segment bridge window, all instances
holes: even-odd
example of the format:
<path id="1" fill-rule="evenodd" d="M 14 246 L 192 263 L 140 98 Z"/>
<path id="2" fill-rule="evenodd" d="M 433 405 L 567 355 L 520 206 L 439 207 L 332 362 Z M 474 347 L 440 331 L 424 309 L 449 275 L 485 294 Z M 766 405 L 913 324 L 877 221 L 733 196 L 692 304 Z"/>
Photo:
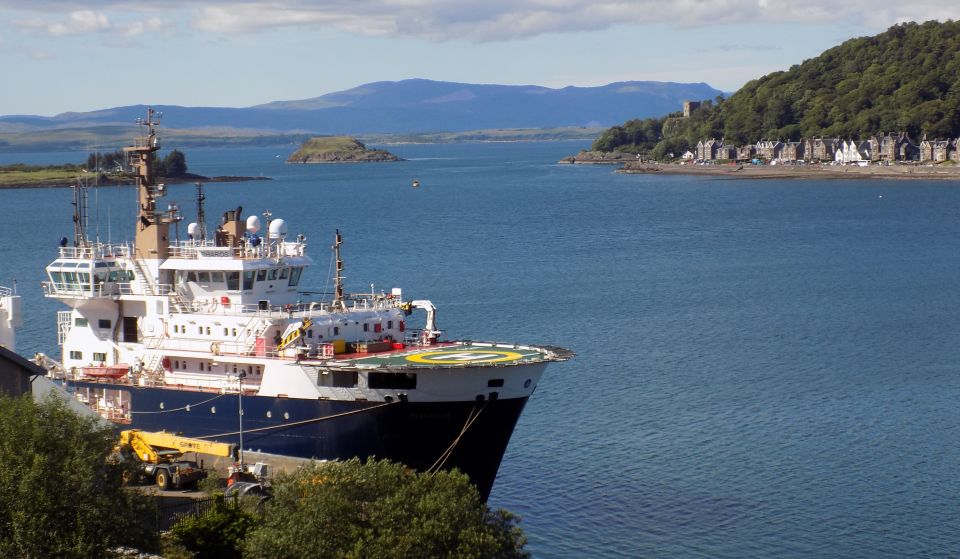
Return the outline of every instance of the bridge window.
<path id="1" fill-rule="evenodd" d="M 210 279 L 211 283 L 220 284 L 224 283 L 224 272 L 218 271 L 214 271 L 210 273 Z"/>
<path id="2" fill-rule="evenodd" d="M 268 273 L 268 280 L 276 280 L 277 278 L 277 273 L 278 273 L 277 269 L 270 269 Z"/>
<path id="3" fill-rule="evenodd" d="M 266 279 L 266 275 L 267 271 L 265 269 L 257 270 L 256 281 L 259 281 L 257 282 L 263 281 Z"/>
<path id="4" fill-rule="evenodd" d="M 110 319 L 99 319 L 98 322 L 98 327 L 101 329 L 110 329 L 112 325 L 112 323 Z"/>
<path id="5" fill-rule="evenodd" d="M 290 279 L 288 283 L 289 286 L 297 286 L 300 280 L 303 268 L 301 267 L 296 267 L 291 269 Z"/>
<path id="6" fill-rule="evenodd" d="M 252 290 L 254 285 L 255 271 L 249 270 L 251 271 L 245 271 L 243 275 L 243 290 Z"/>
<path id="7" fill-rule="evenodd" d="M 211 280 L 210 272 L 206 271 L 198 271 L 197 276 L 198 282 L 202 284 L 209 284 Z"/>
<path id="8" fill-rule="evenodd" d="M 280 268 L 280 274 L 279 278 L 280 280 L 287 279 L 289 276 L 290 272 L 290 268 Z"/>
<path id="9" fill-rule="evenodd" d="M 227 290 L 235 291 L 240 289 L 240 273 L 236 271 L 226 272 L 226 278 Z"/>

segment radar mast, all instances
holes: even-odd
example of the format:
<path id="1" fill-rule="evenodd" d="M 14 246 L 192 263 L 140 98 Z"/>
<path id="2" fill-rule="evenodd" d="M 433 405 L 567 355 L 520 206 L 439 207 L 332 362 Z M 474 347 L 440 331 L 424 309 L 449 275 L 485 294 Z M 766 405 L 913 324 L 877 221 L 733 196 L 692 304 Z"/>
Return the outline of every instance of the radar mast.
<path id="1" fill-rule="evenodd" d="M 159 124 L 161 114 L 148 107 L 146 119 L 137 119 L 137 123 L 141 126 L 142 135 L 134 141 L 134 145 L 123 148 L 129 164 L 133 169 L 138 193 L 138 210 L 135 243 L 135 250 L 139 258 L 148 259 L 167 259 L 169 251 L 169 226 L 173 217 L 157 209 L 157 200 L 165 194 L 165 185 L 155 183 L 155 154 L 160 148 L 159 138 L 155 129 Z"/>

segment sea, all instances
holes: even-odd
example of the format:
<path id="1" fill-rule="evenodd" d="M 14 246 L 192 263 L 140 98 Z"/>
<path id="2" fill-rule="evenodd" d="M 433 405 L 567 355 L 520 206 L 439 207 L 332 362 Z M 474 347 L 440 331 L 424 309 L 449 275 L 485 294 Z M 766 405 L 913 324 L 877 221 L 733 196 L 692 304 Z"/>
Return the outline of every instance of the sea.
<path id="1" fill-rule="evenodd" d="M 407 160 L 388 164 L 295 166 L 283 162 L 296 146 L 222 149 L 184 147 L 191 172 L 207 175 L 263 175 L 272 181 L 206 184 L 207 226 L 216 225 L 223 211 L 241 206 L 245 215 L 267 211 L 287 222 L 291 234 L 305 234 L 316 263 L 302 286 L 329 291 L 330 249 L 336 229 L 342 233 L 348 291 L 403 289 L 407 298 L 429 298 L 439 307 L 438 324 L 448 338 L 558 345 L 576 351 L 575 360 L 551 365 L 516 427 L 489 502 L 519 515 L 534 558 L 879 558 L 960 557 L 960 182 L 778 180 L 615 174 L 610 166 L 562 166 L 557 160 L 588 146 L 584 141 L 383 146 Z M 43 298 L 40 283 L 62 236 L 72 237 L 71 190 L 61 189 L 0 190 L 0 285 L 17 285 L 26 318 L 17 340 L 20 352 L 56 355 L 56 301 Z M 130 187 L 104 187 L 89 191 L 90 236 L 114 242 L 132 238 L 136 201 Z M 0 162 L 80 163 L 86 153 L 2 154 Z M 194 185 L 171 185 L 165 203 L 178 205 L 190 222 L 195 218 Z"/>

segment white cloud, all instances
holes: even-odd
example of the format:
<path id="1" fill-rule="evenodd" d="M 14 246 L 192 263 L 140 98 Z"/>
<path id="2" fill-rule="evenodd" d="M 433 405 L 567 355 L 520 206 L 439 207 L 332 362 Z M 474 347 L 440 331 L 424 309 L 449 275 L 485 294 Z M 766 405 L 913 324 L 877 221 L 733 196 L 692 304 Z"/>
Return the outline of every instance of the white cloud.
<path id="1" fill-rule="evenodd" d="M 164 18 L 152 17 L 141 21 L 135 21 L 122 27 L 122 33 L 128 37 L 132 37 L 147 33 L 154 33 L 166 30 L 175 26 L 172 22 Z"/>
<path id="2" fill-rule="evenodd" d="M 835 23 L 845 21 L 878 29 L 903 21 L 960 19 L 960 3 L 937 0 L 844 0 L 811 0 L 799 3 L 789 0 L 552 0 L 472 0 L 455 2 L 448 0 L 208 0 L 193 2 L 182 0 L 160 0 L 148 5 L 110 0 L 37 0 L 26 6 L 11 0 L 0 0 L 0 5 L 45 14 L 42 19 L 29 21 L 28 26 L 41 29 L 54 36 L 112 30 L 134 35 L 158 29 L 159 18 L 152 17 L 124 25 L 111 24 L 111 20 L 124 21 L 132 15 L 161 11 L 182 13 L 194 27 L 213 34 L 242 34 L 292 27 L 329 28 L 366 36 L 409 36 L 438 41 L 461 39 L 476 42 L 511 40 L 552 33 L 601 30 L 619 25 L 661 24 L 685 27 L 759 23 Z M 73 10 L 66 22 L 51 15 L 65 10 Z"/>
<path id="3" fill-rule="evenodd" d="M 109 17 L 104 13 L 91 10 L 79 10 L 70 13 L 67 19 L 51 21 L 39 19 L 22 20 L 16 23 L 23 27 L 38 29 L 54 37 L 81 34 L 106 30 L 110 28 Z"/>

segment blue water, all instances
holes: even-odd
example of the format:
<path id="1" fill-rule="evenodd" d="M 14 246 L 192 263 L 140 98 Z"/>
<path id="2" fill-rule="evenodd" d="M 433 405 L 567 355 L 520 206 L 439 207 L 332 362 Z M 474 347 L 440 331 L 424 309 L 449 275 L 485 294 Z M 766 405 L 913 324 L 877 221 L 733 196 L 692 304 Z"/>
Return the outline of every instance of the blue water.
<path id="1" fill-rule="evenodd" d="M 201 174 L 265 174 L 274 181 L 208 185 L 208 221 L 240 203 L 248 213 L 268 208 L 310 239 L 316 264 L 307 285 L 323 288 L 333 230 L 341 228 L 350 289 L 403 287 L 407 297 L 431 298 L 440 308 L 439 325 L 453 337 L 554 344 L 577 350 L 576 360 L 551 366 L 518 425 L 489 502 L 520 514 L 536 558 L 632 557 L 952 557 L 960 555 L 960 289 L 960 183 L 924 182 L 711 180 L 697 177 L 621 176 L 604 167 L 560 166 L 553 162 L 583 147 L 582 143 L 554 143 L 389 146 L 405 163 L 355 166 L 291 166 L 282 164 L 289 149 L 186 150 L 190 169 Z M 60 236 L 71 230 L 67 190 L 0 191 L 0 286 L 17 281 L 28 312 L 18 348 L 23 352 L 54 351 L 56 304 L 41 298 L 38 282 Z M 130 189 L 107 188 L 90 197 L 104 237 L 127 238 L 135 203 Z M 177 184 L 170 197 L 192 212 L 192 186 Z"/>

